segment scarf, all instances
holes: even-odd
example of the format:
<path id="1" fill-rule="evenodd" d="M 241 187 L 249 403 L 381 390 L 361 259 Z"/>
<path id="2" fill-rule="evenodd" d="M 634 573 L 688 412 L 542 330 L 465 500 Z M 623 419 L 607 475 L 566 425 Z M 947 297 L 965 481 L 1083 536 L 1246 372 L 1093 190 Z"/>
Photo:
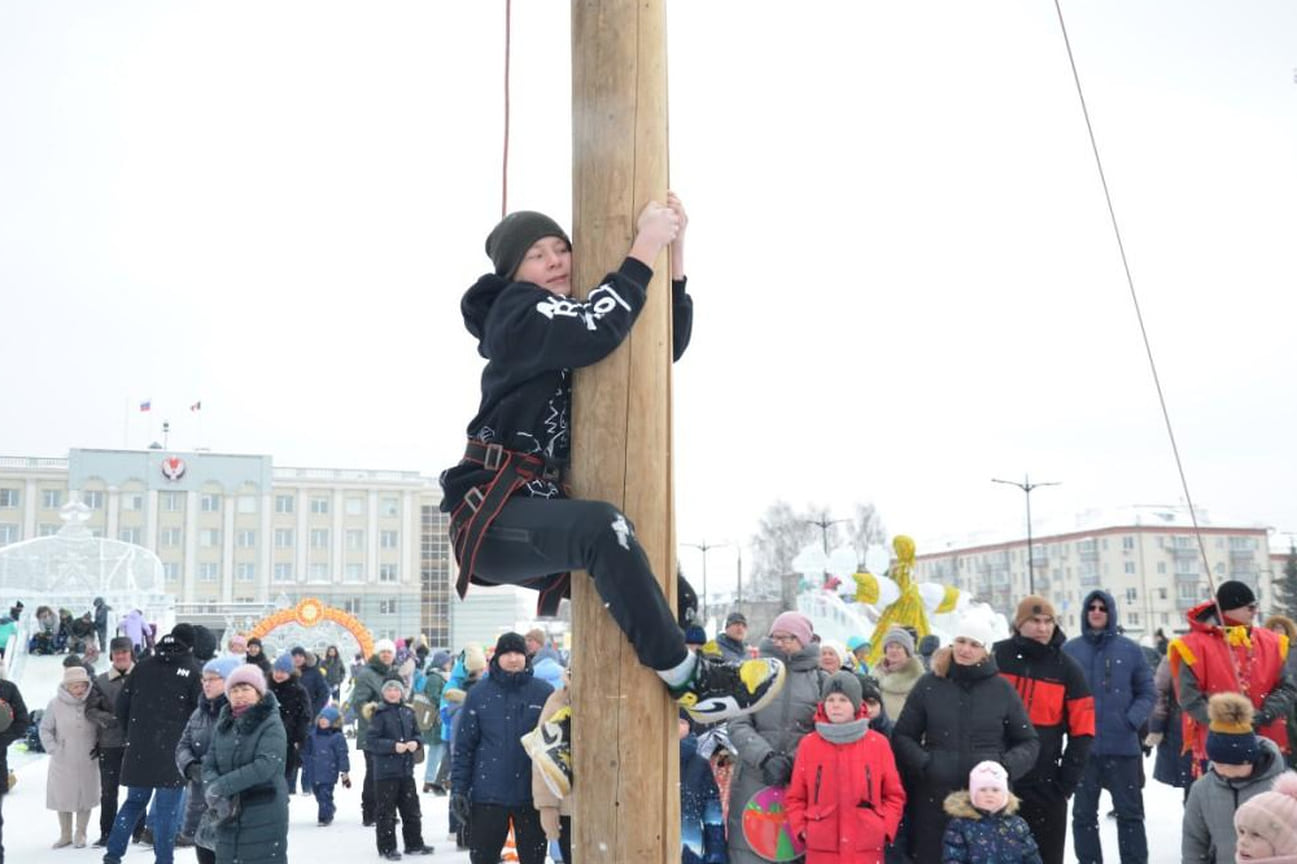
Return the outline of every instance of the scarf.
<path id="1" fill-rule="evenodd" d="M 253 703 L 248 705 L 236 706 L 231 703 L 230 706 L 230 713 L 235 718 L 239 718 L 257 703 Z"/>
<path id="2" fill-rule="evenodd" d="M 817 733 L 831 744 L 847 744 L 855 742 L 864 736 L 868 730 L 869 719 L 865 716 L 845 723 L 823 723 L 819 722 L 815 724 Z"/>

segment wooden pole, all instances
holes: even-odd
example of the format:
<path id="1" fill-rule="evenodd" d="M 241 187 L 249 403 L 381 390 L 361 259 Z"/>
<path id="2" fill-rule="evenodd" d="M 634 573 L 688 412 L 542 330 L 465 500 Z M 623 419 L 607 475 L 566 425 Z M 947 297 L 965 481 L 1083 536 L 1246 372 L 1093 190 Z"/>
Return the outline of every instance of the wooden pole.
<path id="1" fill-rule="evenodd" d="M 574 579 L 573 662 L 574 857 L 581 864 L 680 861 L 677 709 L 658 676 L 638 663 L 633 650 L 604 607 L 588 577 Z M 573 151 L 575 286 L 593 287 L 606 271 L 618 267 L 632 240 L 636 217 L 649 200 L 664 202 L 667 185 L 667 104 L 664 0 L 572 0 Z M 675 606 L 675 544 L 671 458 L 671 309 L 667 254 L 657 260 L 646 306 L 625 344 L 599 364 L 578 371 L 574 381 L 572 481 L 579 496 L 611 502 L 628 515 L 671 605 Z"/>

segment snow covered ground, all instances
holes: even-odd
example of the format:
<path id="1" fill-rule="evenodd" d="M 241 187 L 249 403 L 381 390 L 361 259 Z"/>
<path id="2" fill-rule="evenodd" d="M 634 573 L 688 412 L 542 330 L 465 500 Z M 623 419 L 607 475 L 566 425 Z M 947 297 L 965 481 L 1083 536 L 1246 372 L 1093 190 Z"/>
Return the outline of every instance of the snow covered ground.
<path id="1" fill-rule="evenodd" d="M 49 848 L 57 835 L 57 816 L 45 808 L 46 757 L 28 755 L 15 746 L 10 752 L 10 762 L 18 776 L 18 783 L 3 802 L 4 840 L 8 861 L 17 864 L 99 862 L 103 851 L 91 848 L 53 850 Z M 374 831 L 360 826 L 360 783 L 355 781 L 350 790 L 337 786 L 338 815 L 330 828 L 317 828 L 315 799 L 295 795 L 290 808 L 289 861 L 293 864 L 318 864 L 333 861 L 360 862 L 377 860 Z M 1181 792 L 1151 780 L 1145 790 L 1146 824 L 1151 864 L 1172 864 L 1179 861 Z M 425 842 L 437 848 L 436 855 L 409 859 L 444 864 L 467 864 L 468 853 L 455 850 L 454 840 L 447 840 L 447 799 L 421 795 Z M 1100 827 L 1106 860 L 1118 862 L 1115 820 L 1104 818 Z M 123 861 L 152 862 L 151 849 L 134 844 Z M 358 781 L 364 770 L 363 760 L 353 753 L 353 780 Z M 194 861 L 192 849 L 177 850 L 176 862 Z M 1102 803 L 1102 812 L 1109 810 L 1106 795 Z M 1068 862 L 1074 862 L 1069 839 Z M 91 825 L 97 825 L 98 811 L 94 812 Z M 1151 778 L 1152 759 L 1145 765 Z"/>

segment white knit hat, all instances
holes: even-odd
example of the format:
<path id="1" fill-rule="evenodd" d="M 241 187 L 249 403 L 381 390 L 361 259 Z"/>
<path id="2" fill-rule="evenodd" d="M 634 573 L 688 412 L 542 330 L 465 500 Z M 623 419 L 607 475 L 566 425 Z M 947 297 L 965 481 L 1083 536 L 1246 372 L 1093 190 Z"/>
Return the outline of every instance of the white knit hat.
<path id="1" fill-rule="evenodd" d="M 975 609 L 968 609 L 959 619 L 952 633 L 952 638 L 962 637 L 976 641 L 988 651 L 992 648 L 995 638 L 995 632 L 989 617 Z"/>
<path id="2" fill-rule="evenodd" d="M 385 651 L 395 653 L 396 649 L 394 642 L 389 639 L 379 639 L 374 644 L 374 655 L 380 654 Z"/>

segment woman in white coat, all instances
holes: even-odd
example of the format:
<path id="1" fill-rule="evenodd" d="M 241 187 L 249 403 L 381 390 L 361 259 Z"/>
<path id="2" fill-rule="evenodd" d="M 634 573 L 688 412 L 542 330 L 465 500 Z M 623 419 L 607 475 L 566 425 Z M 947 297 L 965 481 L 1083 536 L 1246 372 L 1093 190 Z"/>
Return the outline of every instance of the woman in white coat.
<path id="1" fill-rule="evenodd" d="M 49 757 L 46 798 L 46 808 L 59 812 L 60 836 L 52 848 L 61 848 L 71 845 L 80 848 L 86 847 L 86 832 L 91 810 L 99 804 L 100 784 L 98 765 L 90 753 L 96 746 L 97 726 L 86 717 L 85 709 L 91 685 L 89 676 L 84 667 L 77 665 L 64 670 L 63 682 L 43 715 L 40 726 L 40 740 Z M 75 838 L 72 829 L 73 812 L 76 816 Z"/>

